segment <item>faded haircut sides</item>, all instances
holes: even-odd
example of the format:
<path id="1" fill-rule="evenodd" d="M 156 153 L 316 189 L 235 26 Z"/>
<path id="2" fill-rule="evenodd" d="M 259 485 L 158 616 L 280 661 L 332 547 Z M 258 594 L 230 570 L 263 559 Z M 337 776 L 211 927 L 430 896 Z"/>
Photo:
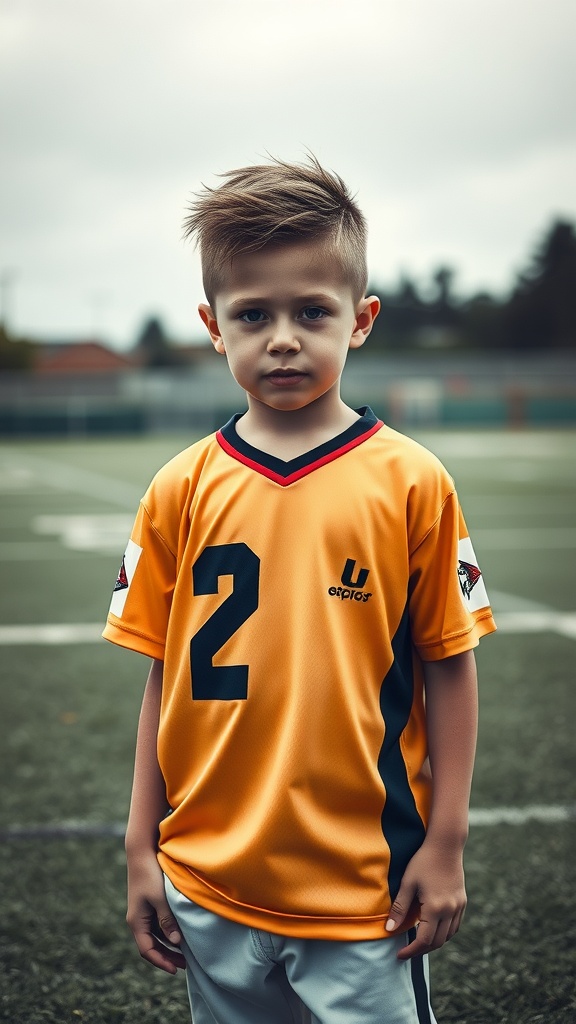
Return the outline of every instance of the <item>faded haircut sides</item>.
<path id="1" fill-rule="evenodd" d="M 204 290 L 211 306 L 234 256 L 259 250 L 268 245 L 278 246 L 313 240 L 331 245 L 352 290 L 355 302 L 363 297 L 367 286 L 367 222 L 344 182 L 337 174 L 322 167 L 314 155 L 309 154 L 306 163 L 291 163 L 273 158 L 273 163 L 240 168 L 222 174 L 223 184 L 213 189 L 206 186 L 192 197 L 183 226 L 185 239 L 195 238 L 200 252 Z"/>

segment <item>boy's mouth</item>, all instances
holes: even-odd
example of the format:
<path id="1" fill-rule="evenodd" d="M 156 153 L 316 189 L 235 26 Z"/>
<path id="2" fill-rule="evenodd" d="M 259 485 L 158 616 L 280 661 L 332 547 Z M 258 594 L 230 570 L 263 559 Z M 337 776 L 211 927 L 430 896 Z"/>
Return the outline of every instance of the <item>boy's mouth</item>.
<path id="1" fill-rule="evenodd" d="M 266 379 L 277 386 L 287 386 L 294 385 L 301 382 L 305 378 L 306 374 L 301 371 L 289 368 L 277 368 L 265 375 Z"/>

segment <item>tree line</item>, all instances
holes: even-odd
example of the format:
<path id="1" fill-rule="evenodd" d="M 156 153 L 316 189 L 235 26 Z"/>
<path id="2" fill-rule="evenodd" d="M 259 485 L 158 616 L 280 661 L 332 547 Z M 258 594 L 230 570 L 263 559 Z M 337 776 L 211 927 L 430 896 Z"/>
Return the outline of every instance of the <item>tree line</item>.
<path id="1" fill-rule="evenodd" d="M 558 219 L 552 223 L 507 295 L 500 299 L 485 291 L 459 300 L 453 293 L 455 273 L 452 267 L 439 266 L 432 275 L 431 297 L 426 297 L 409 276 L 402 276 L 396 288 L 389 289 L 373 284 L 369 288 L 382 299 L 382 309 L 371 335 L 370 349 L 441 348 L 498 349 L 532 351 L 551 349 L 576 350 L 576 233 L 573 223 Z"/>
<path id="2" fill-rule="evenodd" d="M 395 287 L 382 286 L 376 282 L 370 282 L 368 293 L 378 294 L 382 302 L 382 309 L 371 334 L 370 345 L 359 351 L 369 353 L 411 349 L 508 350 L 515 351 L 576 350 L 576 232 L 574 224 L 564 219 L 556 219 L 546 231 L 507 295 L 498 298 L 486 291 L 459 299 L 454 292 L 455 270 L 448 266 L 438 266 L 431 276 L 431 287 L 423 290 L 409 275 L 403 274 Z M 153 317 L 146 320 L 132 350 L 140 364 L 147 367 L 174 366 L 184 362 L 184 355 L 177 344 L 168 337 L 160 319 Z M 38 344 L 26 339 L 11 337 L 0 323 L 0 370 L 33 368 Z"/>
<path id="3" fill-rule="evenodd" d="M 368 344 L 358 354 L 411 349 L 450 349 L 537 351 L 551 349 L 576 351 L 576 227 L 567 220 L 557 219 L 551 224 L 507 295 L 500 298 L 484 291 L 459 300 L 454 293 L 455 270 L 447 266 L 440 266 L 433 272 L 430 287 L 423 289 L 408 275 L 402 275 L 396 287 L 387 287 L 371 281 L 367 294 L 377 294 L 383 303 Z M 136 346 L 143 362 L 150 366 L 173 365 L 179 361 L 178 348 L 169 341 L 159 320 L 151 317 L 144 325 Z"/>

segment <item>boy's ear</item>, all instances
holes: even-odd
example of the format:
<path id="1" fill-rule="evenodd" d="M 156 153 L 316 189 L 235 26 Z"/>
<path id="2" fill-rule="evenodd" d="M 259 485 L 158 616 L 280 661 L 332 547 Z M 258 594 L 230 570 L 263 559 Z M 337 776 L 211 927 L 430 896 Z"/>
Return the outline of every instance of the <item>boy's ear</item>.
<path id="1" fill-rule="evenodd" d="M 207 304 L 201 303 L 198 308 L 199 314 L 209 333 L 213 345 L 216 351 L 220 354 L 225 354 L 224 343 L 218 325 L 216 317 L 211 307 Z"/>
<path id="2" fill-rule="evenodd" d="M 361 347 L 370 333 L 381 306 L 380 300 L 375 296 L 371 296 L 363 298 L 356 308 L 356 318 L 353 332 L 350 341 L 349 348 L 356 349 Z"/>

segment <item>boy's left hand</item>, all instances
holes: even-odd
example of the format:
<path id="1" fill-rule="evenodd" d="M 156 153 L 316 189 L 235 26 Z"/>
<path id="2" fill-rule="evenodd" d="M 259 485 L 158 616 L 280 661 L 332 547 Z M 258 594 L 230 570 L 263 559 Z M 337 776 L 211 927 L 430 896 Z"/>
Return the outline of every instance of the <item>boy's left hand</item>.
<path id="1" fill-rule="evenodd" d="M 458 931 L 466 906 L 466 895 L 461 850 L 436 845 L 428 837 L 408 864 L 397 896 L 392 906 L 386 927 L 387 932 L 398 932 L 405 918 L 415 905 L 419 908 L 419 922 L 416 939 L 398 953 L 398 959 L 406 960 L 439 948 Z"/>

